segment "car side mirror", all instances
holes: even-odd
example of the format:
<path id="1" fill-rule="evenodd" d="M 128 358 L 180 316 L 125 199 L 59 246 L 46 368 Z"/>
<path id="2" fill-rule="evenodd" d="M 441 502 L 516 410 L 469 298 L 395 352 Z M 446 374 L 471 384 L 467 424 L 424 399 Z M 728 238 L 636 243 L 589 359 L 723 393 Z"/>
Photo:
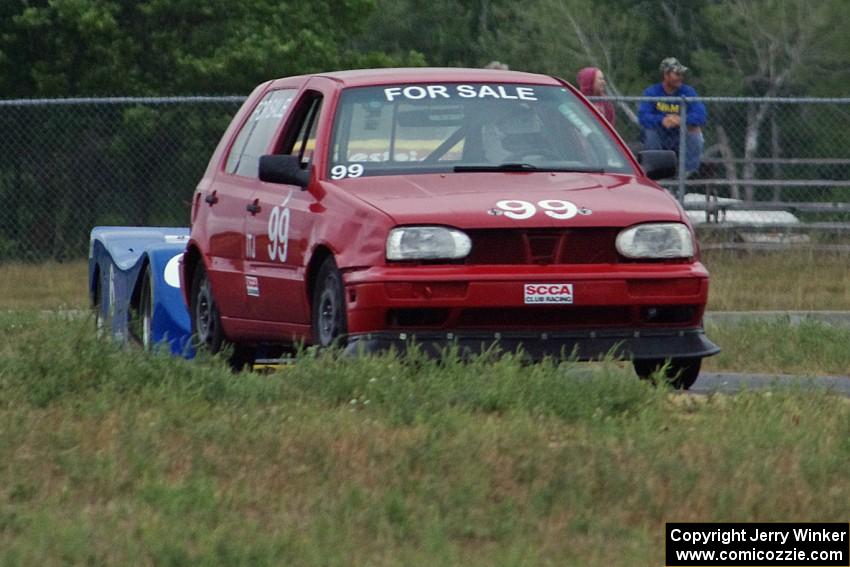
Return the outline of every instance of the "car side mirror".
<path id="1" fill-rule="evenodd" d="M 300 186 L 302 189 L 306 189 L 310 181 L 310 171 L 301 167 L 299 156 L 284 154 L 277 154 L 275 155 L 264 155 L 259 158 L 259 179 L 265 182 Z"/>
<path id="2" fill-rule="evenodd" d="M 651 179 L 656 180 L 675 177 L 677 173 L 678 160 L 674 151 L 668 150 L 644 150 L 638 153 L 638 160 L 646 176 Z"/>

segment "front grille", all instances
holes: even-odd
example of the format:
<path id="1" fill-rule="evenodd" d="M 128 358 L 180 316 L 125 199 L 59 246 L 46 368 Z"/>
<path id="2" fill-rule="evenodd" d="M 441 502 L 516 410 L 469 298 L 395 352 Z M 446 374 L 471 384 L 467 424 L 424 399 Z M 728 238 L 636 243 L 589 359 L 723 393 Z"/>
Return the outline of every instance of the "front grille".
<path id="1" fill-rule="evenodd" d="M 647 306 L 636 308 L 625 306 L 554 306 L 437 308 L 404 308 L 387 310 L 386 325 L 394 329 L 434 329 L 449 328 L 461 330 L 484 329 L 526 330 L 533 329 L 562 330 L 588 328 L 602 328 L 644 326 L 677 326 L 698 324 L 698 308 L 692 305 L 670 306 Z"/>
<path id="2" fill-rule="evenodd" d="M 387 313 L 387 322 L 388 326 L 395 328 L 442 327 L 446 322 L 449 315 L 449 309 L 443 308 L 408 308 L 406 309 L 390 309 Z"/>
<path id="3" fill-rule="evenodd" d="M 487 229 L 466 231 L 472 240 L 472 249 L 466 263 L 471 265 L 500 264 L 506 265 L 527 264 L 592 264 L 617 263 L 620 259 L 615 247 L 615 240 L 620 228 L 600 228 L 513 230 L 493 230 Z"/>
<path id="4" fill-rule="evenodd" d="M 517 330 L 540 329 L 560 330 L 578 328 L 619 327 L 632 326 L 636 321 L 636 313 L 628 306 L 528 306 L 507 308 L 408 308 L 387 310 L 386 321 L 388 327 L 397 329 L 438 328 L 469 329 L 513 329 Z"/>
<path id="5" fill-rule="evenodd" d="M 549 306 L 545 307 L 497 308 L 475 308 L 463 309 L 459 315 L 457 328 L 565 328 L 611 326 L 626 326 L 632 323 L 631 309 L 627 306 L 605 307 L 560 307 Z"/>
<path id="6" fill-rule="evenodd" d="M 656 307 L 650 306 L 641 308 L 641 318 L 642 322 L 650 324 L 678 324 L 693 323 L 697 313 L 697 309 L 695 306 L 683 305 L 681 306 L 660 306 Z"/>

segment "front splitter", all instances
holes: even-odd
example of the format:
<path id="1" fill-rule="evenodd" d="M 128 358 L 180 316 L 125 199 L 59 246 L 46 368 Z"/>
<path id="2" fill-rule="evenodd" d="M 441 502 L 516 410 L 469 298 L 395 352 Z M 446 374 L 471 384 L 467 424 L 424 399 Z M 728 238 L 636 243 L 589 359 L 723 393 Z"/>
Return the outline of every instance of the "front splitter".
<path id="1" fill-rule="evenodd" d="M 717 354 L 721 349 L 706 337 L 704 330 L 700 327 L 681 329 L 615 329 L 579 331 L 533 332 L 529 331 L 494 332 L 488 331 L 383 331 L 348 335 L 346 351 L 351 354 L 380 352 L 390 350 L 404 352 L 413 345 L 429 356 L 439 356 L 449 347 L 457 347 L 463 357 L 497 350 L 501 352 L 521 353 L 532 360 L 541 360 L 547 357 L 562 359 L 595 360 L 608 356 L 636 359 L 701 358 Z"/>

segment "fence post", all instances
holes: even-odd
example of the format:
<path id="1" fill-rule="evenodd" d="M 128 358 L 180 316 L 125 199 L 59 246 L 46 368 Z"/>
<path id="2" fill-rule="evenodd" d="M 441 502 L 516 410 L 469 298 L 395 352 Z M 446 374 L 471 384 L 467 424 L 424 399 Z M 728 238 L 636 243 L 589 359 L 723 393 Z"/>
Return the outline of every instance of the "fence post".
<path id="1" fill-rule="evenodd" d="M 680 106 L 680 113 L 678 163 L 678 177 L 677 198 L 680 203 L 684 205 L 685 189 L 685 182 L 687 174 L 686 169 L 687 133 L 687 103 L 686 98 L 682 95 Z"/>

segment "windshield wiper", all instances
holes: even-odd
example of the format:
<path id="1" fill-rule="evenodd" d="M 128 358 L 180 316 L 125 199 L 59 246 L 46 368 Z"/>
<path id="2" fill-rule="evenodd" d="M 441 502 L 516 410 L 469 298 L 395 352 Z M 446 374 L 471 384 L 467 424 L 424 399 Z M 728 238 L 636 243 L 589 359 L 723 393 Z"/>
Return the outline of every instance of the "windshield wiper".
<path id="1" fill-rule="evenodd" d="M 526 171 L 538 171 L 537 167 L 531 164 L 511 162 L 495 165 L 489 164 L 467 165 L 460 165 L 454 166 L 453 171 L 456 172 L 511 172 L 515 171 L 519 172 Z"/>
<path id="2" fill-rule="evenodd" d="M 458 165 L 453 168 L 453 172 L 532 172 L 536 171 L 555 172 L 603 173 L 606 172 L 600 168 L 578 167 L 535 166 L 531 164 L 525 163 L 508 162 L 496 165 L 487 164 L 467 165 Z"/>

